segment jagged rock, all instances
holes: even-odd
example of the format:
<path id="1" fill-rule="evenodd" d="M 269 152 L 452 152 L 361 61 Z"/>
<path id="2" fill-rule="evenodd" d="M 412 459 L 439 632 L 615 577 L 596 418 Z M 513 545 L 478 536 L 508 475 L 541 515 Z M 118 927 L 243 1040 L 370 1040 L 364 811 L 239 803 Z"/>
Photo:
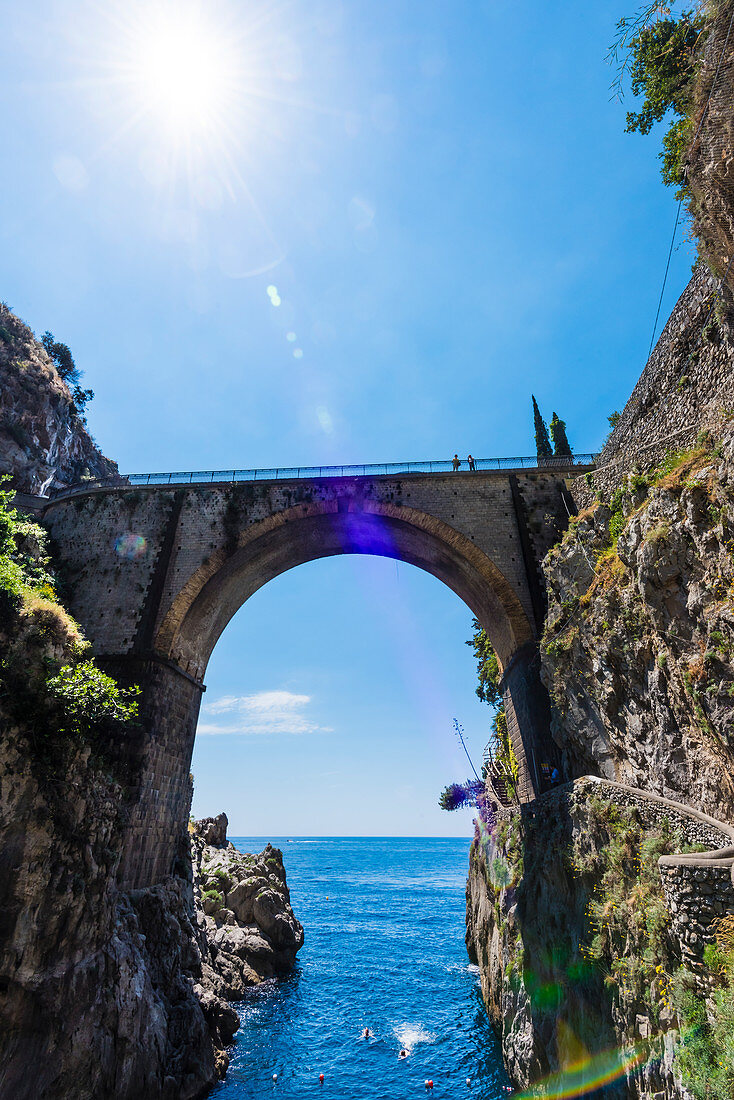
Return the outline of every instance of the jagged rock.
<path id="1" fill-rule="evenodd" d="M 293 966 L 297 952 L 304 943 L 303 928 L 293 914 L 281 852 L 269 844 L 258 856 L 241 854 L 226 838 L 221 825 L 226 829 L 226 815 L 193 823 L 190 840 L 196 902 L 201 908 L 201 927 L 204 940 L 203 951 L 209 971 L 217 974 L 225 995 L 232 1000 L 242 997 L 246 989 L 264 980 L 286 972 Z"/>
<path id="2" fill-rule="evenodd" d="M 624 526 L 616 539 L 610 535 L 611 510 L 604 504 L 585 512 L 543 564 L 549 599 L 548 620 L 543 644 L 542 677 L 555 700 L 552 735 L 561 749 L 567 777 L 593 773 L 686 802 L 718 818 L 733 819 L 734 810 L 734 564 L 730 550 L 734 529 L 734 427 L 724 420 L 716 451 L 703 449 L 691 461 L 641 495 L 623 490 Z M 585 572 L 579 564 L 583 555 L 596 569 Z"/>
<path id="3" fill-rule="evenodd" d="M 578 1059 L 579 1041 L 592 1051 L 629 1050 L 643 1036 L 654 1044 L 642 1066 L 606 1086 L 604 1094 L 622 1100 L 649 1100 L 651 1093 L 660 1093 L 667 1100 L 687 1100 L 673 1070 L 679 1022 L 654 989 L 646 999 L 634 985 L 618 980 L 605 983 L 603 972 L 589 969 L 589 901 L 596 895 L 595 854 L 608 847 L 615 825 L 610 825 L 598 799 L 616 796 L 602 785 L 581 780 L 547 793 L 531 805 L 506 812 L 494 834 L 479 831 L 472 846 L 467 887 L 466 942 L 470 958 L 479 965 L 482 995 L 499 1036 L 507 1072 L 516 1088 L 534 1091 L 545 1078 Z M 647 951 L 650 939 L 645 931 L 640 942 L 628 933 L 625 958 Z M 679 961 L 679 947 L 671 936 L 664 940 L 667 961 L 675 968 Z M 663 804 L 649 808 L 649 828 L 666 819 L 668 808 Z M 522 876 L 496 874 L 496 867 L 522 868 Z M 692 821 L 689 840 L 693 840 L 700 823 Z M 588 857 L 588 869 L 579 865 Z"/>
<path id="4" fill-rule="evenodd" d="M 59 786 L 34 767 L 32 748 L 22 730 L 11 727 L 0 713 L 0 910 L 3 914 L 3 935 L 0 945 L 0 1063 L 0 1099 L 9 1100 L 134 1100 L 139 1096 L 192 1100 L 221 1076 L 229 1060 L 225 1050 L 238 1020 L 214 982 L 203 1001 L 197 994 L 206 982 L 190 885 L 177 879 L 126 896 L 115 887 L 125 809 L 121 786 L 94 763 L 87 747 L 70 756 Z"/>
<path id="5" fill-rule="evenodd" d="M 202 838 L 207 845 L 222 848 L 227 846 L 227 835 L 228 819 L 225 813 L 221 813 L 216 818 L 206 818 L 199 821 L 195 822 L 194 826 L 196 831 Z"/>
<path id="6" fill-rule="evenodd" d="M 0 303 L 0 449 L 0 474 L 10 474 L 13 488 L 32 494 L 39 494 L 87 478 L 100 478 L 118 475 L 117 465 L 103 456 L 86 429 L 85 423 L 75 409 L 72 395 L 43 346 L 34 336 L 30 328 L 10 311 L 4 304 Z"/>

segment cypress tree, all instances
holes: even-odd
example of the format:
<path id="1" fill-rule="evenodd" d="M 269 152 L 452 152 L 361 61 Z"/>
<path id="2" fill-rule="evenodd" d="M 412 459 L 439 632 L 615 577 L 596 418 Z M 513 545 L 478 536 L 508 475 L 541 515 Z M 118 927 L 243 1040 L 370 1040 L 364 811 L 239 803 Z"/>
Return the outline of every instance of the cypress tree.
<path id="1" fill-rule="evenodd" d="M 550 435 L 554 445 L 554 454 L 557 456 L 571 456 L 572 452 L 566 436 L 566 423 L 559 418 L 554 411 L 552 417 L 550 424 Z"/>
<path id="2" fill-rule="evenodd" d="M 542 417 L 534 395 L 531 395 L 533 404 L 535 431 L 536 449 L 538 458 L 552 457 L 553 452 L 551 446 L 547 427 Z"/>

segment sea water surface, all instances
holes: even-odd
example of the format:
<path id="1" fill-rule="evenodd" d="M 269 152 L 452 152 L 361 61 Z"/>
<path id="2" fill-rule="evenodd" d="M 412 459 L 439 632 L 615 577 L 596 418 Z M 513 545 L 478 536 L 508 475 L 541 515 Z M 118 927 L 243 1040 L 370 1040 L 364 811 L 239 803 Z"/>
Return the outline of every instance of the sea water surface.
<path id="1" fill-rule="evenodd" d="M 431 1096 L 445 1100 L 494 1100 L 508 1095 L 499 1049 L 480 997 L 478 969 L 469 963 L 464 942 L 465 887 L 470 839 L 416 838 L 272 838 L 272 843 L 282 848 L 294 912 L 304 925 L 305 943 L 291 976 L 256 987 L 237 1007 L 241 1021 L 227 1077 L 211 1094 L 217 1100 L 393 1100 L 426 1095 L 425 1080 L 434 1080 Z M 232 838 L 238 850 L 259 852 L 266 842 L 261 838 Z M 366 1026 L 375 1036 L 366 1042 L 359 1037 Z M 405 1061 L 397 1059 L 401 1047 L 411 1052 Z"/>

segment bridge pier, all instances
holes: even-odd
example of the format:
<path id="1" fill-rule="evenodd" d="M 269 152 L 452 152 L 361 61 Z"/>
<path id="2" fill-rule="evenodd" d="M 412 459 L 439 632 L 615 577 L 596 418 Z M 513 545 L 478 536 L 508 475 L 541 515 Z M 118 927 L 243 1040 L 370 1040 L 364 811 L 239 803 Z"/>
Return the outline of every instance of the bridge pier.
<path id="1" fill-rule="evenodd" d="M 192 795 L 190 767 L 201 699 L 204 687 L 170 662 L 154 657 L 104 657 L 100 663 L 123 684 L 137 684 L 141 689 L 139 724 L 119 750 L 130 780 L 126 794 L 130 809 L 117 883 L 125 890 L 147 887 L 163 880 L 174 871 L 175 861 L 186 835 Z"/>
<path id="2" fill-rule="evenodd" d="M 544 790 L 543 765 L 553 768 L 557 763 L 555 746 L 550 735 L 550 704 L 547 692 L 540 679 L 540 657 L 536 641 L 525 643 L 514 655 L 505 670 L 501 683 L 508 729 L 518 764 L 519 774 L 518 798 L 522 802 L 530 801 Z"/>

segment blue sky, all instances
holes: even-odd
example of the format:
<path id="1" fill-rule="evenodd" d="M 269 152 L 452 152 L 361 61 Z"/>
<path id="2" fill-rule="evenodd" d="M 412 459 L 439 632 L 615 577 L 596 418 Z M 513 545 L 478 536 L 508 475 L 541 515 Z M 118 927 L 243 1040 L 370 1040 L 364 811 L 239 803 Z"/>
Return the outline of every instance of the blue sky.
<path id="1" fill-rule="evenodd" d="M 618 0 L 556 4 L 502 0 L 292 0 L 288 3 L 211 0 L 198 15 L 186 0 L 151 24 L 152 4 L 41 0 L 23 6 L 4 1 L 0 64 L 7 104 L 0 175 L 0 293 L 33 328 L 68 343 L 95 394 L 88 422 L 102 449 L 130 472 L 450 457 L 456 450 L 484 457 L 533 453 L 531 391 L 548 417 L 557 409 L 577 451 L 597 448 L 607 432 L 606 415 L 623 405 L 645 361 L 675 210 L 658 174 L 658 138 L 624 134 L 624 106 L 610 100 L 606 52 L 618 19 L 631 10 Z M 442 815 L 435 803 L 441 786 L 467 772 L 450 727 L 457 716 L 480 757 L 490 714 L 475 698 L 469 611 L 434 579 L 395 562 L 346 558 L 302 566 L 259 591 L 231 622 L 211 660 L 202 726 L 247 732 L 203 732 L 197 740 L 195 813 L 228 811 L 235 834 L 439 834 L 467 832 L 470 816 Z M 171 62 L 171 43 L 188 18 L 200 19 L 202 47 L 222 87 L 206 111 L 205 95 L 181 113 L 181 97 L 141 76 L 141 55 Z M 689 278 L 693 249 L 683 241 L 673 258 L 663 318 Z"/>

